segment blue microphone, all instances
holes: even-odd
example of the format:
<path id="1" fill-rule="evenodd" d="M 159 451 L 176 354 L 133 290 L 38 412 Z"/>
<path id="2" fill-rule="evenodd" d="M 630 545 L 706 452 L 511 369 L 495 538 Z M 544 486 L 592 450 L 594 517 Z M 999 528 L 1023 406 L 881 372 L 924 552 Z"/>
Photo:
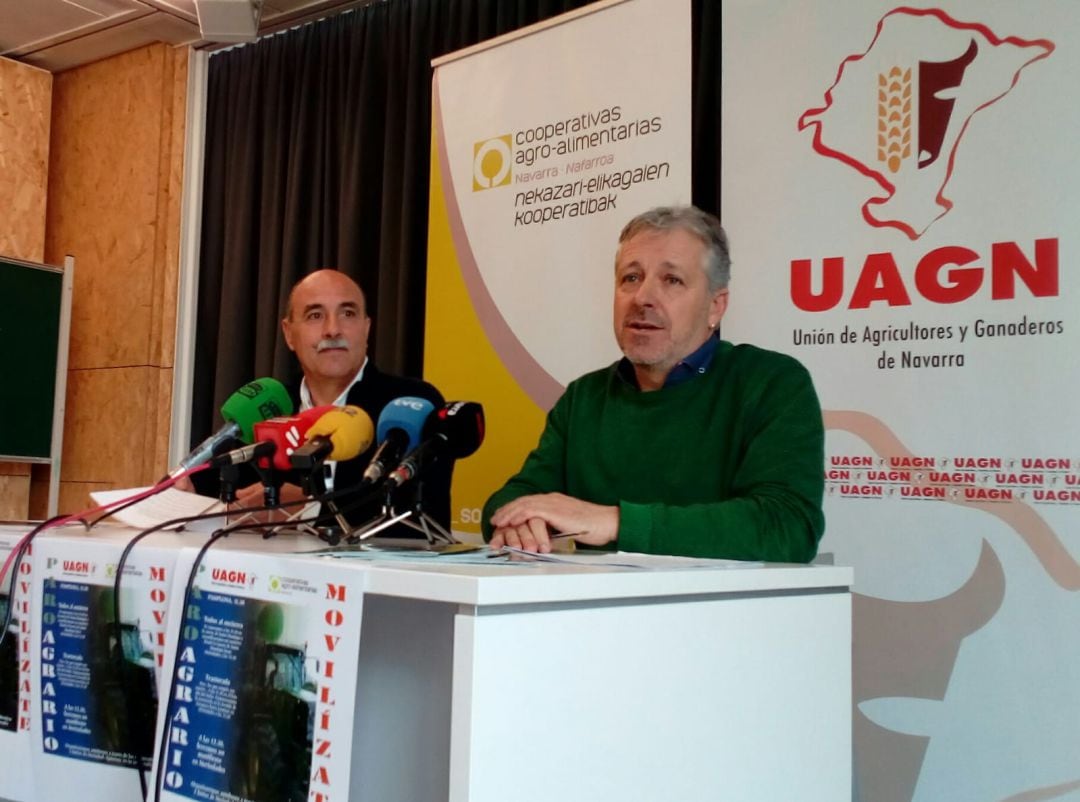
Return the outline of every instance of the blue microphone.
<path id="1" fill-rule="evenodd" d="M 363 475 L 362 485 L 375 484 L 383 478 L 387 472 L 397 465 L 404 454 L 413 450 L 421 440 L 425 424 L 434 410 L 434 405 L 430 401 L 417 397 L 401 397 L 386 405 L 379 417 L 376 428 L 376 435 L 379 445 Z"/>

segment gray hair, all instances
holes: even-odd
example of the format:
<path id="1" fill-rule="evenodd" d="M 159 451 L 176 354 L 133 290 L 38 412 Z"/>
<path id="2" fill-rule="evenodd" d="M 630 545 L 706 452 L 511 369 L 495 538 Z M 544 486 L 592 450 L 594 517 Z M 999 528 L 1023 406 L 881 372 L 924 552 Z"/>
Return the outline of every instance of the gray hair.
<path id="1" fill-rule="evenodd" d="M 703 265 L 711 293 L 726 288 L 730 280 L 731 261 L 727 235 L 716 217 L 691 205 L 653 208 L 636 216 L 625 225 L 619 236 L 619 246 L 643 231 L 667 231 L 682 229 L 697 237 L 705 247 Z"/>

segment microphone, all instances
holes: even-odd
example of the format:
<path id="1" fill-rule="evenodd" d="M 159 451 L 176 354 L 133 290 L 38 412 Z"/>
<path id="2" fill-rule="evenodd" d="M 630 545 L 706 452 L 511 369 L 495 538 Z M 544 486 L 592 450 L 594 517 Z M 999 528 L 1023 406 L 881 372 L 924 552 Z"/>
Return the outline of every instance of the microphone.
<path id="1" fill-rule="evenodd" d="M 238 465 L 265 457 L 273 457 L 277 447 L 275 442 L 271 440 L 262 440 L 213 457 L 210 461 L 210 467 L 221 467 Z"/>
<path id="2" fill-rule="evenodd" d="M 426 440 L 418 447 L 411 451 L 387 477 L 387 483 L 396 488 L 411 480 L 428 464 L 445 455 L 455 459 L 466 457 L 475 452 L 484 440 L 484 413 L 480 403 L 456 401 L 448 404 L 429 417 L 425 428 Z"/>
<path id="3" fill-rule="evenodd" d="M 374 439 L 374 427 L 370 417 L 362 408 L 355 406 L 333 407 L 318 418 L 306 432 L 306 442 L 291 453 L 289 459 L 293 469 L 310 470 L 326 459 L 337 461 L 351 459 L 366 451 Z"/>
<path id="4" fill-rule="evenodd" d="M 277 416 L 291 414 L 293 409 L 292 402 L 284 386 L 274 378 L 261 378 L 246 384 L 233 393 L 220 409 L 225 425 L 193 449 L 169 474 L 169 478 L 175 478 L 210 459 L 221 445 L 231 439 L 239 439 L 249 444 L 253 438 L 253 426 L 258 422 Z"/>
<path id="5" fill-rule="evenodd" d="M 267 441 L 273 443 L 275 448 L 269 455 L 263 455 L 256 465 L 263 469 L 273 468 L 283 471 L 291 470 L 290 454 L 305 442 L 308 430 L 326 413 L 335 408 L 330 405 L 323 405 L 306 410 L 294 416 L 273 418 L 254 424 L 254 436 L 259 441 Z"/>
<path id="6" fill-rule="evenodd" d="M 434 412 L 434 405 L 428 400 L 417 397 L 400 397 L 386 405 L 379 417 L 376 432 L 379 445 L 363 474 L 361 486 L 375 484 L 394 466 L 399 462 L 404 454 L 414 449 L 419 444 L 425 423 Z"/>
<path id="7" fill-rule="evenodd" d="M 269 454 L 259 458 L 255 464 L 256 470 L 263 485 L 264 493 L 264 505 L 268 507 L 278 507 L 281 485 L 283 480 L 282 473 L 291 469 L 289 455 L 304 442 L 307 430 L 327 411 L 334 407 L 322 406 L 306 410 L 295 416 L 273 418 L 256 423 L 253 428 L 255 437 L 261 442 L 268 442 L 273 446 L 272 450 L 268 447 Z"/>

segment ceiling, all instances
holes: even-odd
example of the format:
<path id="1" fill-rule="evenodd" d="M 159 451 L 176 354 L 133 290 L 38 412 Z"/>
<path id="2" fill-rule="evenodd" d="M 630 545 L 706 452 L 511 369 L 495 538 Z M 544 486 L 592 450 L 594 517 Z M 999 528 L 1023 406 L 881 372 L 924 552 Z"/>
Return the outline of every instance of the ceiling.
<path id="1" fill-rule="evenodd" d="M 211 47 L 224 41 L 237 41 L 236 37 L 201 34 L 199 22 L 200 13 L 205 21 L 246 15 L 248 26 L 254 14 L 253 3 L 261 7 L 257 34 L 266 34 L 352 7 L 363 5 L 374 0 L 0 0 L 0 56 L 33 65 L 51 72 L 58 72 L 156 42 L 201 47 Z"/>

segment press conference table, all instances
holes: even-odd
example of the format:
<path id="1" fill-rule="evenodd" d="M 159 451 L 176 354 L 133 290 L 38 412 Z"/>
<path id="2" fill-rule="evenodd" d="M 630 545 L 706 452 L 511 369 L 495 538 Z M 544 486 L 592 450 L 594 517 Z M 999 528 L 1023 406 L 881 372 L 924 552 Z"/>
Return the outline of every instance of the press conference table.
<path id="1" fill-rule="evenodd" d="M 507 567 L 376 564 L 368 575 L 360 659 L 359 711 L 354 748 L 354 798 L 407 802 L 421 800 L 547 802 L 554 800 L 787 800 L 837 802 L 851 795 L 851 569 L 825 566 L 779 566 L 649 571 L 557 566 Z"/>
<path id="2" fill-rule="evenodd" d="M 523 802 L 561 800 L 788 800 L 834 802 L 851 798 L 851 569 L 828 566 L 755 565 L 673 570 L 648 570 L 551 564 L 509 565 L 456 565 L 433 558 L 420 562 L 350 562 L 364 577 L 365 591 L 360 646 L 349 799 L 385 802 Z M 232 537 L 225 548 L 263 550 L 268 541 Z M 287 539 L 270 540 L 275 551 L 289 548 Z"/>

